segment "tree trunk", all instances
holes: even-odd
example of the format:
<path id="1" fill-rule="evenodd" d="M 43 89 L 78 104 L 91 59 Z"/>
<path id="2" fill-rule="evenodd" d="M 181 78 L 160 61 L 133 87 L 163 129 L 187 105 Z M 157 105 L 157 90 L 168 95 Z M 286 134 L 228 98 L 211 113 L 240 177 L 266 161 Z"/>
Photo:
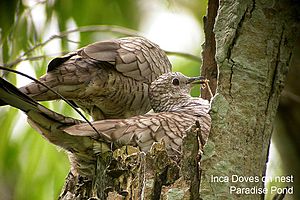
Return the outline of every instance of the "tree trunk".
<path id="1" fill-rule="evenodd" d="M 206 159 L 201 163 L 202 169 L 201 196 L 204 200 L 211 199 L 259 199 L 264 197 L 257 189 L 252 195 L 240 194 L 237 188 L 250 188 L 254 187 L 259 190 L 265 186 L 260 177 L 265 176 L 266 165 L 268 158 L 268 152 L 275 114 L 276 114 L 279 101 L 280 93 L 283 87 L 290 62 L 295 36 L 297 32 L 297 18 L 299 14 L 299 8 L 296 1 L 286 1 L 282 0 L 276 1 L 266 0 L 262 1 L 252 0 L 227 0 L 220 3 L 214 31 L 216 36 L 216 60 L 219 68 L 218 93 L 213 102 L 212 113 L 212 128 L 208 144 L 204 150 Z M 235 182 L 235 176 L 249 178 L 253 176 L 253 180 L 241 179 Z"/>

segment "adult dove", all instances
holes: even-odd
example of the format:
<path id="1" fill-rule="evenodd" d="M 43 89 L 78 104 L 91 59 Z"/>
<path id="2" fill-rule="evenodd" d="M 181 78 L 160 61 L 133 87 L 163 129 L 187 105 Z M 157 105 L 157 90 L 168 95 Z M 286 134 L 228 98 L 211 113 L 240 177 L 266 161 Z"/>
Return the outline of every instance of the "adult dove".
<path id="1" fill-rule="evenodd" d="M 193 85 L 204 83 L 203 77 L 188 77 L 178 72 L 164 74 L 151 83 L 149 90 L 149 97 L 154 113 L 139 115 L 125 119 L 110 119 L 91 122 L 97 132 L 87 123 L 82 121 L 60 115 L 46 108 L 35 101 L 1 78 L 0 81 L 0 99 L 10 105 L 18 108 L 25 112 L 31 125 L 41 134 L 47 139 L 54 144 L 61 147 L 71 154 L 76 160 L 92 160 L 94 155 L 111 149 L 110 143 L 115 148 L 126 145 L 131 145 L 139 147 L 142 151 L 147 152 L 151 147 L 154 142 L 158 142 L 164 140 L 167 150 L 170 155 L 177 154 L 181 151 L 182 141 L 187 129 L 198 121 L 201 127 L 202 138 L 206 141 L 211 127 L 211 119 L 209 114 L 210 108 L 210 102 L 201 98 L 190 96 L 190 91 Z M 87 169 L 82 162 L 77 165 L 78 169 Z"/>
<path id="2" fill-rule="evenodd" d="M 128 37 L 118 39 L 96 42 L 64 56 L 53 59 L 48 66 L 47 73 L 39 79 L 39 80 L 63 96 L 91 115 L 94 120 L 105 119 L 127 118 L 133 116 L 147 113 L 151 108 L 148 93 L 148 88 L 151 82 L 164 73 L 171 71 L 171 65 L 164 51 L 157 45 L 143 37 Z M 60 99 L 59 96 L 36 82 L 33 82 L 19 89 L 37 101 L 44 101 Z"/>

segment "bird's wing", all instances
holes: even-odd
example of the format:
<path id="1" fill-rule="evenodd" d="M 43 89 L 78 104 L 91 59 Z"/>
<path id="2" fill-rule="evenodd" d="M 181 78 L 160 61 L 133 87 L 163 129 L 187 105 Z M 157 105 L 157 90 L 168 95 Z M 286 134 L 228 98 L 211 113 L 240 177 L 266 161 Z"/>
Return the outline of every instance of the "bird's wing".
<path id="1" fill-rule="evenodd" d="M 185 134 L 186 129 L 195 123 L 199 118 L 185 113 L 162 112 L 164 113 L 155 113 L 137 116 L 126 119 L 96 121 L 91 124 L 99 131 L 100 135 L 94 131 L 85 123 L 68 127 L 63 130 L 71 135 L 80 135 L 89 136 L 95 139 L 99 139 L 113 142 L 118 145 L 130 145 L 139 146 L 144 151 L 148 151 L 154 142 L 164 140 L 168 149 L 175 149 L 179 151 L 182 143 L 182 139 Z"/>
<path id="2" fill-rule="evenodd" d="M 114 68 L 119 72 L 126 76 L 130 77 L 136 80 L 150 83 L 156 79 L 160 75 L 167 72 L 171 72 L 171 65 L 164 51 L 159 48 L 159 46 L 142 37 L 128 37 L 114 40 L 104 41 L 99 42 L 91 44 L 79 50 L 78 53 L 80 56 L 91 58 L 98 61 L 103 61 L 111 63 Z"/>
<path id="3" fill-rule="evenodd" d="M 70 59 L 75 56 L 82 56 L 83 58 L 90 59 L 101 62 L 106 62 L 112 64 L 111 67 L 113 67 L 119 72 L 126 76 L 130 77 L 136 80 L 150 83 L 156 79 L 160 75 L 164 73 L 170 72 L 172 67 L 164 51 L 157 45 L 153 43 L 145 38 L 141 37 L 129 37 L 119 39 L 96 42 L 80 49 L 75 52 L 71 52 L 64 56 L 55 58 L 49 63 L 47 71 L 48 72 L 52 71 L 57 68 Z"/>
<path id="4" fill-rule="evenodd" d="M 64 96 L 70 99 L 85 98 L 91 91 L 87 84 L 106 85 L 111 74 L 110 69 L 126 77 L 149 84 L 162 74 L 171 71 L 171 65 L 165 53 L 157 45 L 142 37 L 129 37 L 125 38 L 97 42 L 82 48 L 75 52 L 71 52 L 63 57 L 58 57 L 52 60 L 48 65 L 47 74 L 41 77 L 40 81 L 52 88 Z M 29 95 L 35 99 L 40 101 L 47 100 L 51 100 L 59 98 L 58 96 L 44 87 L 34 82 L 21 88 L 20 88 L 22 92 Z M 101 86 L 96 93 L 102 95 L 103 92 L 107 92 L 111 88 L 107 88 L 102 90 Z M 94 88 L 92 88 L 92 92 L 94 92 Z"/>

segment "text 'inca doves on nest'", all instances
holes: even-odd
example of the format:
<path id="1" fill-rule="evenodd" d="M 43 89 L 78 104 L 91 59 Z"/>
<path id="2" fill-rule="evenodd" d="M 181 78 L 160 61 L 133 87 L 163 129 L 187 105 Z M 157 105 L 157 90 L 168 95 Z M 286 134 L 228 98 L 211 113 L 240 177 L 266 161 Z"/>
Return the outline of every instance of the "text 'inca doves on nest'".
<path id="1" fill-rule="evenodd" d="M 159 48 L 159 46 L 144 38 L 140 37 L 129 37 L 127 38 L 115 39 L 94 43 L 61 57 L 53 59 L 48 66 L 47 73 L 39 79 L 40 81 L 59 93 L 67 99 L 72 101 L 79 107 L 86 111 L 92 116 L 94 120 L 102 119 L 125 118 L 146 113 L 151 109 L 148 94 L 148 88 L 151 82 L 164 73 L 171 71 L 171 65 L 164 51 Z M 60 97 L 43 86 L 34 82 L 19 89 L 37 101 L 42 101 L 59 99 Z"/>
<path id="2" fill-rule="evenodd" d="M 138 146 L 143 151 L 147 152 L 151 147 L 154 142 L 164 140 L 168 154 L 176 154 L 181 151 L 182 141 L 187 129 L 197 121 L 200 123 L 202 137 L 206 142 L 210 130 L 211 120 L 209 113 L 210 105 L 208 101 L 201 98 L 191 97 L 189 93 L 194 84 L 203 83 L 203 77 L 198 77 L 190 78 L 178 73 L 167 73 L 162 75 L 152 83 L 149 89 L 150 102 L 155 113 L 135 116 L 127 119 L 112 119 L 95 121 L 91 124 L 97 129 L 98 133 L 93 130 L 90 125 L 79 120 L 65 117 L 54 112 L 44 107 L 21 92 L 3 79 L 0 79 L 0 99 L 5 102 L 24 111 L 27 115 L 31 125 L 52 143 L 65 149 L 78 159 L 82 160 L 87 158 L 92 159 L 93 155 L 97 154 L 110 149 L 109 143 L 112 143 L 114 147 L 118 147 L 126 145 Z"/>

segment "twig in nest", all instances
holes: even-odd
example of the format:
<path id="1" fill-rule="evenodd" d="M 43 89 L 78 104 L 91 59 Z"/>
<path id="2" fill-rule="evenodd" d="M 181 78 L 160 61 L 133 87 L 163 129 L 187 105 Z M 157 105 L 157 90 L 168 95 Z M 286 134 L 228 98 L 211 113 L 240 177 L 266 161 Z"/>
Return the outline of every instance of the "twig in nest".
<path id="1" fill-rule="evenodd" d="M 210 99 L 214 98 L 213 97 L 213 94 L 209 85 L 209 80 L 207 79 L 204 80 L 205 83 L 201 85 L 202 90 L 203 89 L 207 88 L 208 91 L 210 95 Z"/>

